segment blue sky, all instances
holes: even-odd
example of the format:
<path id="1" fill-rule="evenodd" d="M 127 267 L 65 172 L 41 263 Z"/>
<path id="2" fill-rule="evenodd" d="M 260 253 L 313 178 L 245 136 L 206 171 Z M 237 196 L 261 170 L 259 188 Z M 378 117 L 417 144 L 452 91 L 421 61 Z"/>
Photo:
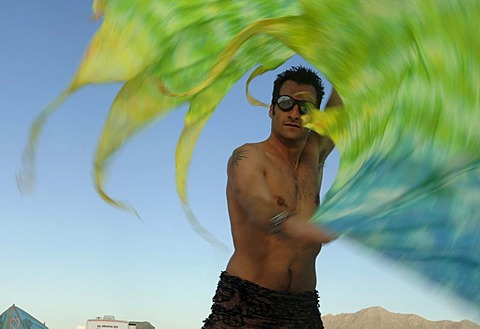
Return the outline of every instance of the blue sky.
<path id="1" fill-rule="evenodd" d="M 143 222 L 104 203 L 95 192 L 92 181 L 92 160 L 99 134 L 119 85 L 89 86 L 74 94 L 46 125 L 40 139 L 37 160 L 37 186 L 30 195 L 22 195 L 17 188 L 15 176 L 20 166 L 21 152 L 26 143 L 31 123 L 40 110 L 66 87 L 76 70 L 85 49 L 100 23 L 90 21 L 90 1 L 17 0 L 3 2 L 0 14 L 0 114 L 0 260 L 0 313 L 14 303 L 47 324 L 49 328 L 74 329 L 85 325 L 87 319 L 110 314 L 125 320 L 149 321 L 158 328 L 199 328 L 203 319 L 208 315 L 219 274 L 225 267 L 229 254 L 217 251 L 193 232 L 186 220 L 174 187 L 174 149 L 183 124 L 185 106 L 152 125 L 124 147 L 113 161 L 106 187 L 110 195 L 129 201 L 141 214 Z M 453 296 L 430 285 L 406 269 L 379 258 L 346 240 L 341 239 L 325 247 L 317 260 L 318 282 L 322 314 L 354 312 L 366 307 L 379 305 L 393 312 L 417 314 L 431 320 L 478 320 L 473 310 Z M 193 158 L 189 182 L 189 193 L 193 209 L 202 223 L 232 249 L 225 201 L 226 163 L 233 149 L 246 142 L 260 141 L 268 137 L 270 124 L 266 109 L 250 107 L 245 98 L 243 78 L 225 98 L 202 134 Z M 255 80 L 251 89 L 258 98 L 268 102 L 274 73 Z M 335 150 L 326 165 L 324 194 L 334 180 L 339 158 Z M 296 56 L 279 70 L 297 64 L 307 64 Z"/>

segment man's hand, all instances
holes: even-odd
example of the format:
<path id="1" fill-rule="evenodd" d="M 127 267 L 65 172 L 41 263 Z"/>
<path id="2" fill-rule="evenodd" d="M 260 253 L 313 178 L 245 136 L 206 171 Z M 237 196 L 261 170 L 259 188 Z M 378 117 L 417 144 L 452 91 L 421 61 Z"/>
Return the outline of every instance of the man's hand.
<path id="1" fill-rule="evenodd" d="M 302 222 L 291 220 L 287 220 L 281 224 L 281 232 L 287 237 L 297 241 L 303 244 L 321 244 L 330 242 L 336 238 L 333 234 L 321 229 L 317 226 L 307 222 Z"/>

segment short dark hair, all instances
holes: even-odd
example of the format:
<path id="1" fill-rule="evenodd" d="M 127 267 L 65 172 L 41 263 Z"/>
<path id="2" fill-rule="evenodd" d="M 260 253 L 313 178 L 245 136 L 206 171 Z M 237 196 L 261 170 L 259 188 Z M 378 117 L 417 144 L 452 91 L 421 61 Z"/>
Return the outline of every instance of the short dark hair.
<path id="1" fill-rule="evenodd" d="M 316 72 L 311 69 L 300 66 L 294 66 L 289 69 L 279 74 L 274 82 L 274 86 L 272 94 L 272 105 L 279 96 L 280 90 L 285 81 L 290 80 L 295 82 L 299 84 L 304 84 L 313 86 L 315 90 L 318 103 L 317 106 L 319 107 L 323 98 L 324 94 L 324 87 L 321 79 Z"/>

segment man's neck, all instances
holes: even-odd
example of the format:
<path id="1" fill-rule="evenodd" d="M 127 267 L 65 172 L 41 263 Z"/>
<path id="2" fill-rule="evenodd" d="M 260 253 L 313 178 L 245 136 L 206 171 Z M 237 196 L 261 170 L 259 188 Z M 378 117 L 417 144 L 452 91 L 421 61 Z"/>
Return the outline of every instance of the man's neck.
<path id="1" fill-rule="evenodd" d="M 271 135 L 267 140 L 267 143 L 283 158 L 289 163 L 292 168 L 297 169 L 301 159 L 307 140 L 307 138 L 299 141 L 286 141 L 282 139 L 275 135 Z"/>

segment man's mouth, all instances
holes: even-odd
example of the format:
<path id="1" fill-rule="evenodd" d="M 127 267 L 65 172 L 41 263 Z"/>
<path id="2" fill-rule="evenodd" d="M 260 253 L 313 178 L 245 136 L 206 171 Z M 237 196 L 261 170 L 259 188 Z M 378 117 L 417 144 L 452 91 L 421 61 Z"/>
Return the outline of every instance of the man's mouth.
<path id="1" fill-rule="evenodd" d="M 285 127 L 286 126 L 297 128 L 300 128 L 300 125 L 292 123 L 285 123 Z"/>

